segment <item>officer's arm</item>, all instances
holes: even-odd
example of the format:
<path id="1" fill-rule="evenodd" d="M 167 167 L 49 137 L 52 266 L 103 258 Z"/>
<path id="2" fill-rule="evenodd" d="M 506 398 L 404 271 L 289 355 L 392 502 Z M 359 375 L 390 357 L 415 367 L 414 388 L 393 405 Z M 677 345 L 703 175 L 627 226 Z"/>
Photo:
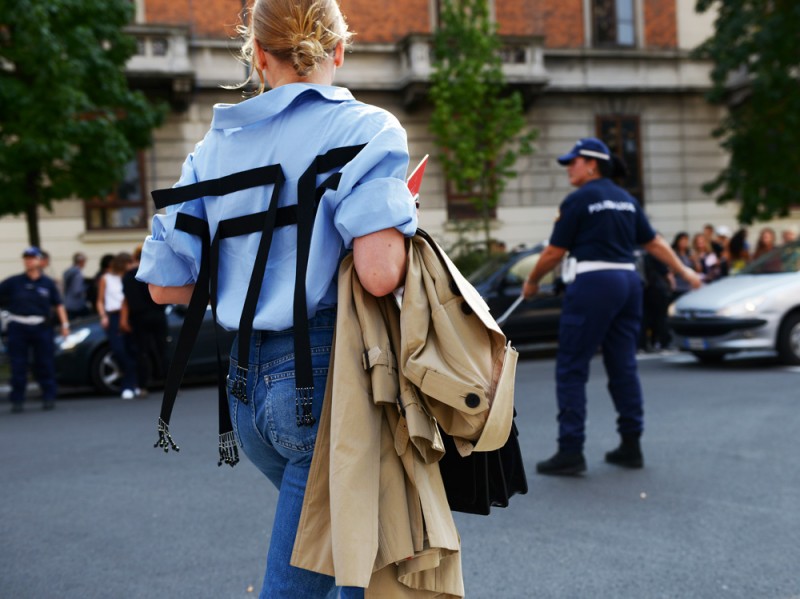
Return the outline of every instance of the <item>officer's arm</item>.
<path id="1" fill-rule="evenodd" d="M 528 276 L 527 282 L 538 285 L 540 279 L 558 265 L 563 258 L 567 250 L 553 245 L 547 245 L 541 254 L 540 258 Z"/>
<path id="2" fill-rule="evenodd" d="M 672 249 L 660 235 L 656 235 L 652 240 L 643 246 L 646 251 L 660 261 L 686 281 L 695 289 L 701 286 L 702 282 L 697 273 L 691 268 L 683 264 Z"/>
<path id="3" fill-rule="evenodd" d="M 189 304 L 193 293 L 195 285 L 191 284 L 185 286 L 175 287 L 165 287 L 149 284 L 148 286 L 150 294 L 154 302 L 158 304 Z"/>
<path id="4" fill-rule="evenodd" d="M 406 268 L 406 255 L 405 238 L 397 229 L 389 228 L 356 238 L 353 243 L 354 265 L 362 286 L 371 294 L 377 297 L 385 296 L 404 283 Z"/>
<path id="5" fill-rule="evenodd" d="M 554 245 L 547 245 L 542 252 L 540 257 L 536 264 L 527 278 L 523 287 L 522 293 L 526 299 L 529 299 L 538 293 L 538 283 L 542 277 L 558 265 L 566 253 L 566 248 L 562 248 Z"/>
<path id="6" fill-rule="evenodd" d="M 56 307 L 56 312 L 59 318 L 60 324 L 61 322 L 62 335 L 66 336 L 68 334 L 70 326 L 69 325 L 68 316 L 65 308 L 63 304 L 58 304 Z"/>

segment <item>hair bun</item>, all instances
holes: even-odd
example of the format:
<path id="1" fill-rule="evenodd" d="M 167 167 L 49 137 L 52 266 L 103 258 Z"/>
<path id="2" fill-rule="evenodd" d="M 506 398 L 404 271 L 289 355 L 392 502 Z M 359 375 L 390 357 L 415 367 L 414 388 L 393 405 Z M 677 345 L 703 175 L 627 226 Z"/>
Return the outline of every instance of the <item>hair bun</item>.
<path id="1" fill-rule="evenodd" d="M 297 39 L 293 45 L 291 56 L 293 66 L 298 75 L 305 76 L 309 74 L 315 67 L 326 55 L 324 48 L 319 40 L 313 38 L 308 36 L 296 36 Z"/>

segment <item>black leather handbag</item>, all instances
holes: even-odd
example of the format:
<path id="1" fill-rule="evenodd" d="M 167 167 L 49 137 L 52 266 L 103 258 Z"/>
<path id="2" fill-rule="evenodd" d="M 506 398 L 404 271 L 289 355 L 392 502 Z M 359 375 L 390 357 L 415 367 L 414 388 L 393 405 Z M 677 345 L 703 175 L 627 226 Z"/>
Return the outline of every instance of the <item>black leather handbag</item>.
<path id="1" fill-rule="evenodd" d="M 506 444 L 499 449 L 487 452 L 474 452 L 465 458 L 459 454 L 451 437 L 442 431 L 442 435 L 446 451 L 439 464 L 449 505 L 452 511 L 483 515 L 489 515 L 491 507 L 507 507 L 511 496 L 518 494 L 527 494 L 528 488 L 518 437 L 518 430 L 514 422 Z"/>

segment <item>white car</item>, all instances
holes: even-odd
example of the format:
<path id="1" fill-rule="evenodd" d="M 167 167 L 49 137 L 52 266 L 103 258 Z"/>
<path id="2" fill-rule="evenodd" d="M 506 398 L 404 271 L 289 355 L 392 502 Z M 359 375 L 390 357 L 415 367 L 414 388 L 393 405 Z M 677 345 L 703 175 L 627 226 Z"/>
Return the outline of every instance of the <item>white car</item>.
<path id="1" fill-rule="evenodd" d="M 775 350 L 786 364 L 800 364 L 800 265 L 800 241 L 779 247 L 748 265 L 738 274 L 724 278 L 683 295 L 670 306 L 669 324 L 675 335 L 676 344 L 681 350 L 690 352 L 703 362 L 721 361 L 726 354 L 746 350 Z"/>

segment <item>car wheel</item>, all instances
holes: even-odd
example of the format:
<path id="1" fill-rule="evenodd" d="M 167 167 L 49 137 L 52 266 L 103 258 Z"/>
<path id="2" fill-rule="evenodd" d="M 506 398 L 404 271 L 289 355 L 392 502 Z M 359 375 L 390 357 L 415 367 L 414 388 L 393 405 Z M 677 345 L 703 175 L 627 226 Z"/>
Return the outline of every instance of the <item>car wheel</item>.
<path id="1" fill-rule="evenodd" d="M 92 358 L 90 366 L 90 372 L 92 384 L 98 392 L 105 394 L 118 394 L 120 391 L 122 372 L 109 346 L 103 346 L 96 352 Z"/>
<path id="2" fill-rule="evenodd" d="M 778 343 L 777 350 L 782 361 L 787 364 L 800 365 L 800 313 L 796 312 L 787 316 L 781 326 L 778 338 Z"/>
<path id="3" fill-rule="evenodd" d="M 706 364 L 716 364 L 720 363 L 724 360 L 725 354 L 724 352 L 700 351 L 691 352 L 701 363 Z"/>

